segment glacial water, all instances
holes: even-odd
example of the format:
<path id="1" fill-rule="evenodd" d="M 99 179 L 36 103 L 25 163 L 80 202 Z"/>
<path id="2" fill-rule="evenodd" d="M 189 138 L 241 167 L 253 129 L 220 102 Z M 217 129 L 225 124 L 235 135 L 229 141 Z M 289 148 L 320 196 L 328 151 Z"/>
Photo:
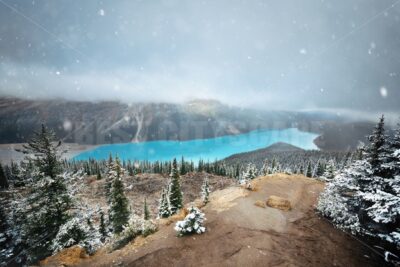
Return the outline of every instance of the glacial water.
<path id="1" fill-rule="evenodd" d="M 170 160 L 175 157 L 179 158 L 183 156 L 187 160 L 192 160 L 196 162 L 200 159 L 212 161 L 216 159 L 222 159 L 234 154 L 250 151 L 267 147 L 278 142 L 283 142 L 308 150 L 319 148 L 312 142 L 318 135 L 314 133 L 300 131 L 296 128 L 291 128 L 287 129 L 258 130 L 243 134 L 222 136 L 208 139 L 200 139 L 185 141 L 153 141 L 134 143 L 112 144 L 99 146 L 93 149 L 81 153 L 74 157 L 75 160 L 86 160 L 90 158 L 97 159 L 107 159 L 110 153 L 114 155 L 118 155 L 122 160 L 135 160 L 162 161 Z"/>

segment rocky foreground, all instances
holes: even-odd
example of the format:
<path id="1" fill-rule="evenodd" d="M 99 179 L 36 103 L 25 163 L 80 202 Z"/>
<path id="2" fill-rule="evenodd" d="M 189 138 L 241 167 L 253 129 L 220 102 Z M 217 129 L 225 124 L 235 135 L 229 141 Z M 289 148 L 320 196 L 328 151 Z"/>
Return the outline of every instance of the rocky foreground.
<path id="1" fill-rule="evenodd" d="M 321 218 L 315 213 L 314 208 L 319 193 L 323 190 L 324 184 L 320 182 L 301 176 L 277 174 L 258 178 L 253 181 L 254 191 L 250 191 L 237 186 L 232 186 L 225 189 L 216 191 L 211 194 L 211 202 L 202 208 L 207 218 L 206 225 L 207 230 L 204 234 L 181 237 L 177 237 L 173 227 L 173 221 L 169 220 L 161 221 L 159 231 L 145 238 L 139 238 L 132 242 L 122 249 L 109 253 L 102 249 L 92 257 L 85 257 L 78 251 L 69 255 L 57 256 L 47 260 L 45 265 L 49 266 L 61 264 L 77 266 L 309 266 L 384 266 L 385 263 L 355 239 L 335 228 L 327 221 Z M 271 207 L 265 204 L 271 196 L 282 198 L 289 201 L 290 205 Z M 181 219 L 177 215 L 174 220 Z"/>

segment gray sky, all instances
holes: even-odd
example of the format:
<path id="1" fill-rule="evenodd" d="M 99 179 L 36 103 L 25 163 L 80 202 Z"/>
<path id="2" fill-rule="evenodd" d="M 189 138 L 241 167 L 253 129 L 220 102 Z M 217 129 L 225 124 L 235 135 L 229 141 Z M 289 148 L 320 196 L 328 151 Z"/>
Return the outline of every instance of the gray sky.
<path id="1" fill-rule="evenodd" d="M 400 111 L 400 0 L 348 0 L 238 1 L 232 0 L 186 1 L 169 0 L 159 1 L 106 1 L 0 0 L 0 94 L 29 98 L 49 98 L 60 97 L 75 100 L 121 100 L 126 102 L 149 101 L 179 102 L 197 98 L 213 98 L 229 104 L 271 109 L 349 109 L 375 112 Z"/>

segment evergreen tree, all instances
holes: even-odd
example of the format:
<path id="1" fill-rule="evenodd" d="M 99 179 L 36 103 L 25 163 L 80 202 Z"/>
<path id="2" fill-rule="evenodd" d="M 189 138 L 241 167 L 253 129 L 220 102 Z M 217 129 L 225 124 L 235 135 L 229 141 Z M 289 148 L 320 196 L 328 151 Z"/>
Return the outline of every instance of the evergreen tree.
<path id="1" fill-rule="evenodd" d="M 324 180 L 332 180 L 335 176 L 335 165 L 333 160 L 329 160 L 327 164 L 325 170 L 325 171 L 321 177 Z"/>
<path id="2" fill-rule="evenodd" d="M 127 225 L 129 218 L 130 214 L 128 204 L 128 200 L 125 195 L 123 182 L 119 176 L 114 179 L 113 183 L 110 196 L 110 221 L 112 225 L 114 233 L 119 233 L 123 230 L 125 225 Z"/>
<path id="3" fill-rule="evenodd" d="M 187 173 L 185 163 L 184 158 L 182 155 L 181 161 L 181 165 L 180 174 L 183 175 Z"/>
<path id="4" fill-rule="evenodd" d="M 243 174 L 242 177 L 243 179 L 248 181 L 253 179 L 258 176 L 257 175 L 258 171 L 255 165 L 251 163 L 250 162 L 247 166 L 246 170 Z"/>
<path id="5" fill-rule="evenodd" d="M 171 214 L 169 206 L 169 202 L 167 196 L 168 198 L 168 193 L 164 188 L 162 191 L 161 197 L 159 201 L 158 216 L 158 218 L 166 218 L 170 216 Z"/>
<path id="6" fill-rule="evenodd" d="M 101 209 L 100 211 L 100 217 L 99 232 L 101 235 L 103 240 L 104 242 L 104 240 L 108 235 L 108 233 L 105 220 L 104 212 Z"/>
<path id="7" fill-rule="evenodd" d="M 325 171 L 325 169 L 323 164 L 320 159 L 319 161 L 318 159 L 317 166 L 315 171 L 315 175 L 313 176 L 319 177 L 323 175 Z"/>
<path id="8" fill-rule="evenodd" d="M 150 218 L 150 213 L 148 207 L 146 197 L 144 200 L 143 215 L 144 220 L 149 220 Z"/>
<path id="9" fill-rule="evenodd" d="M 43 125 L 40 133 L 35 133 L 34 137 L 25 147 L 24 153 L 35 156 L 34 163 L 35 167 L 40 171 L 34 178 L 35 181 L 30 189 L 30 193 L 26 200 L 22 202 L 22 212 L 21 217 L 23 224 L 23 239 L 26 246 L 29 247 L 29 262 L 32 263 L 51 254 L 51 250 L 50 246 L 51 242 L 56 236 L 61 225 L 63 225 L 69 218 L 68 210 L 72 207 L 72 201 L 65 184 L 66 177 L 60 175 L 60 165 L 58 148 L 61 142 L 55 142 L 55 134 Z"/>
<path id="10" fill-rule="evenodd" d="M 394 133 L 393 139 L 390 143 L 389 151 L 390 155 L 390 161 L 392 162 L 392 166 L 389 166 L 391 169 L 392 176 L 396 176 L 400 175 L 400 123 L 399 123 L 397 128 Z"/>
<path id="11" fill-rule="evenodd" d="M 209 183 L 208 176 L 205 176 L 201 189 L 201 195 L 203 203 L 206 204 L 209 202 L 209 195 L 211 191 L 209 185 Z"/>
<path id="12" fill-rule="evenodd" d="M 171 215 L 172 214 L 178 213 L 176 212 L 183 207 L 183 195 L 181 189 L 179 172 L 177 168 L 177 163 L 176 159 L 174 159 L 172 165 L 171 173 L 170 175 L 169 194 L 169 199 Z"/>
<path id="13" fill-rule="evenodd" d="M 378 123 L 374 129 L 373 134 L 368 137 L 370 144 L 366 149 L 364 153 L 365 157 L 369 163 L 374 174 L 379 175 L 386 175 L 388 170 L 385 170 L 383 164 L 385 163 L 388 156 L 387 145 L 387 135 L 385 135 L 384 122 L 384 116 L 382 115 Z"/>
<path id="14" fill-rule="evenodd" d="M 400 221 L 399 213 L 400 209 L 400 177 L 396 174 L 395 157 L 391 157 L 389 152 L 394 151 L 391 147 L 395 141 L 396 137 L 390 142 L 384 133 L 384 120 L 382 115 L 378 124 L 369 138 L 370 143 L 363 148 L 364 154 L 363 159 L 354 161 L 349 167 L 345 168 L 335 176 L 333 180 L 327 184 L 325 191 L 321 194 L 318 205 L 318 209 L 324 215 L 330 218 L 339 228 L 349 230 L 353 233 L 378 238 L 395 246 L 400 247 L 400 241 L 399 229 Z M 391 144 L 389 148 L 387 144 Z"/>
<path id="15" fill-rule="evenodd" d="M 18 163 L 11 161 L 11 178 L 14 186 L 17 187 L 21 187 L 25 185 L 25 181 L 21 167 Z"/>
<path id="16" fill-rule="evenodd" d="M 264 176 L 269 174 L 270 170 L 268 162 L 268 160 L 265 160 L 261 169 L 262 176 L 263 174 Z"/>
<path id="17" fill-rule="evenodd" d="M 108 171 L 106 179 L 105 188 L 105 192 L 107 199 L 108 202 L 110 202 L 112 185 L 116 179 L 124 175 L 125 171 L 121 166 L 121 163 L 118 157 L 116 157 L 114 161 L 108 162 Z"/>
<path id="18" fill-rule="evenodd" d="M 7 189 L 9 186 L 9 184 L 6 176 L 1 163 L 0 164 L 0 189 Z"/>
<path id="19" fill-rule="evenodd" d="M 97 175 L 96 176 L 97 180 L 101 180 L 102 178 L 101 173 L 99 169 L 97 169 Z"/>
<path id="20" fill-rule="evenodd" d="M 311 163 L 309 162 L 307 166 L 306 172 L 306 176 L 311 178 L 313 176 L 312 171 Z"/>
<path id="21" fill-rule="evenodd" d="M 34 164 L 43 174 L 43 176 L 47 176 L 51 178 L 55 178 L 61 171 L 61 167 L 59 159 L 60 157 L 59 148 L 61 145 L 61 141 L 56 142 L 56 138 L 54 132 L 48 129 L 42 124 L 41 132 L 35 133 L 33 138 L 27 143 L 29 144 L 22 146 L 25 148 L 21 151 L 25 154 L 32 154 L 35 156 L 34 160 Z"/>
<path id="22" fill-rule="evenodd" d="M 192 206 L 188 211 L 189 213 L 185 218 L 183 221 L 178 221 L 175 226 L 174 228 L 178 233 L 179 237 L 187 234 L 195 233 L 200 234 L 204 233 L 206 229 L 203 225 L 205 219 L 205 215 L 197 208 Z"/>

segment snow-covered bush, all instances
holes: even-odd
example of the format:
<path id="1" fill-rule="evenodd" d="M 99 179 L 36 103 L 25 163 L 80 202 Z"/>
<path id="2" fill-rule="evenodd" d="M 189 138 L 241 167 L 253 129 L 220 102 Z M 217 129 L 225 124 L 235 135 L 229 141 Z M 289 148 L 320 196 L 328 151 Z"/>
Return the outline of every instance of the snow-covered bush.
<path id="1" fill-rule="evenodd" d="M 251 180 L 258 176 L 258 171 L 255 165 L 251 163 L 250 162 L 247 166 L 246 170 L 242 175 L 242 179 L 249 180 Z"/>
<path id="2" fill-rule="evenodd" d="M 353 180 L 348 178 L 347 174 L 343 174 L 338 176 L 331 182 L 327 184 L 325 190 L 321 194 L 317 206 L 317 210 L 324 216 L 330 218 L 335 225 L 339 228 L 343 230 L 348 230 L 355 234 L 360 232 L 360 225 L 357 214 L 349 210 L 349 198 L 355 191 L 356 187 L 354 184 Z"/>
<path id="3" fill-rule="evenodd" d="M 325 170 L 324 172 L 319 178 L 324 181 L 331 180 L 335 177 L 335 164 L 333 160 L 329 160 L 325 168 Z"/>
<path id="4" fill-rule="evenodd" d="M 88 234 L 87 230 L 82 225 L 81 221 L 77 218 L 73 218 L 64 224 L 60 228 L 55 238 L 52 243 L 51 248 L 54 254 L 64 249 L 75 245 L 79 245 L 83 247 L 83 242 L 86 238 Z"/>
<path id="5" fill-rule="evenodd" d="M 147 236 L 157 231 L 157 226 L 155 222 L 151 220 L 144 220 L 141 216 L 134 215 L 130 217 L 128 225 L 124 227 L 124 230 L 120 233 L 114 236 L 112 242 L 112 250 L 119 249 L 123 247 L 135 238 L 140 235 Z"/>
<path id="6" fill-rule="evenodd" d="M 90 213 L 86 216 L 74 217 L 61 226 L 55 238 L 52 242 L 51 249 L 54 254 L 60 251 L 65 248 L 72 247 L 70 246 L 78 245 L 84 248 L 88 254 L 93 254 L 99 247 L 103 245 L 102 238 L 99 228 L 94 226 L 91 222 L 91 217 L 92 215 L 89 210 L 84 210 Z"/>
<path id="7" fill-rule="evenodd" d="M 209 185 L 208 177 L 206 176 L 203 181 L 203 183 L 201 189 L 201 197 L 204 204 L 207 204 L 209 201 L 209 195 L 211 191 Z"/>
<path id="8" fill-rule="evenodd" d="M 189 210 L 189 212 L 185 219 L 177 222 L 174 229 L 177 231 L 179 236 L 194 233 L 200 234 L 204 233 L 206 229 L 203 225 L 204 220 L 206 220 L 204 213 L 203 213 L 197 208 L 192 206 Z"/>

